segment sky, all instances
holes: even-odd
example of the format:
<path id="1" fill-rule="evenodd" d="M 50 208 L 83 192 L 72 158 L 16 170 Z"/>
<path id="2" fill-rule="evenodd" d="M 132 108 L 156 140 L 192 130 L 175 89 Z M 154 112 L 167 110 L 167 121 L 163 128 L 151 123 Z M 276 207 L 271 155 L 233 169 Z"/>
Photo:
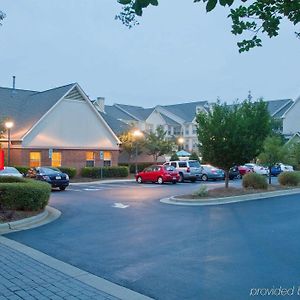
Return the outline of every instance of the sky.
<path id="1" fill-rule="evenodd" d="M 246 53 L 240 54 L 236 45 L 238 38 L 232 35 L 230 19 L 226 18 L 229 11 L 221 7 L 207 14 L 203 3 L 195 3 L 191 0 L 177 0 L 161 1 L 159 6 L 146 9 L 139 25 L 130 30 L 113 18 L 122 9 L 116 0 L 0 0 L 0 8 L 7 16 L 0 27 L 0 86 L 12 87 L 12 76 L 16 75 L 16 88 L 41 91 L 77 81 L 91 99 L 104 96 L 106 104 L 120 103 L 148 107 L 194 101 L 214 101 L 218 98 L 229 103 L 237 99 L 245 99 L 250 90 L 254 99 L 262 97 L 267 100 L 293 98 L 300 97 L 300 40 L 295 38 L 294 32 L 296 28 L 287 22 L 282 25 L 279 36 L 272 39 L 264 37 L 263 46 Z"/>

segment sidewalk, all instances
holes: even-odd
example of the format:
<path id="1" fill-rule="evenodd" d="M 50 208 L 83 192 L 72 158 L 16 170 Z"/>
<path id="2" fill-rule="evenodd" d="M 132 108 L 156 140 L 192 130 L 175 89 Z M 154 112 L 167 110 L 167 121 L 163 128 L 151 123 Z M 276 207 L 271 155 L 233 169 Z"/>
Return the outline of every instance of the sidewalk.
<path id="1" fill-rule="evenodd" d="M 133 300 L 149 300 L 150 298 L 110 282 L 53 258 L 43 253 L 4 237 L 0 235 L 0 263 L 1 267 L 0 278 L 0 299 L 18 300 L 23 299 L 30 300 L 35 299 L 39 300 L 50 299 L 54 300 L 59 299 L 73 300 L 77 299 L 86 300 L 90 299 L 105 300 L 116 300 L 120 299 Z"/>

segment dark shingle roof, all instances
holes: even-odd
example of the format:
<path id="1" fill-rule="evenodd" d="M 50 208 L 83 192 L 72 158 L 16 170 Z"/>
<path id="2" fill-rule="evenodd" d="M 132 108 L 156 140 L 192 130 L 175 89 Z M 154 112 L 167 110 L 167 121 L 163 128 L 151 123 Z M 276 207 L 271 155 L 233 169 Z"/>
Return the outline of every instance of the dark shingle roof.
<path id="1" fill-rule="evenodd" d="M 0 119 L 8 117 L 14 121 L 14 127 L 12 131 L 12 139 L 21 139 L 36 122 L 56 103 L 76 84 L 73 83 L 68 85 L 40 92 L 35 91 L 5 88 L 0 87 Z"/>
<path id="2" fill-rule="evenodd" d="M 178 116 L 184 120 L 188 122 L 191 122 L 194 118 L 196 114 L 196 107 L 199 106 L 203 106 L 207 105 L 207 101 L 199 101 L 195 102 L 190 102 L 172 105 L 160 106 L 163 108 Z"/>
<path id="3" fill-rule="evenodd" d="M 105 107 L 104 109 L 107 114 L 115 118 L 115 119 L 122 120 L 131 120 L 134 118 L 128 114 L 124 112 L 118 108 L 113 105 L 114 106 L 111 106 L 105 105 Z"/>
<path id="4" fill-rule="evenodd" d="M 171 125 L 175 126 L 180 125 L 179 123 L 168 117 L 162 113 L 160 111 L 160 114 L 167 124 L 167 125 Z"/>
<path id="5" fill-rule="evenodd" d="M 152 108 L 145 108 L 137 106 L 128 105 L 120 104 L 114 104 L 118 107 L 119 107 L 127 112 L 131 115 L 135 117 L 140 120 L 146 120 L 150 114 L 151 114 L 154 109 Z"/>
<path id="6" fill-rule="evenodd" d="M 286 110 L 293 104 L 293 100 L 289 99 L 283 99 L 279 100 L 274 100 L 266 101 L 266 102 L 268 105 L 268 110 L 271 116 L 278 117 L 278 118 L 282 117 Z"/>
<path id="7" fill-rule="evenodd" d="M 129 130 L 130 126 L 125 123 L 118 120 L 110 115 L 109 115 L 105 113 L 99 112 L 101 116 L 102 116 L 105 121 L 113 131 L 116 135 L 118 135 Z"/>

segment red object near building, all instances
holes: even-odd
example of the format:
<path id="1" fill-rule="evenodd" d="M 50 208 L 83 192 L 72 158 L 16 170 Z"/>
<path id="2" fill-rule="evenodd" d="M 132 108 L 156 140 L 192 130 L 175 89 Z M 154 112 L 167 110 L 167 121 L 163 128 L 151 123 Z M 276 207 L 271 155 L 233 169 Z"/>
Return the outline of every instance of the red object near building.
<path id="1" fill-rule="evenodd" d="M 4 168 L 4 151 L 0 149 L 0 170 L 3 170 Z"/>

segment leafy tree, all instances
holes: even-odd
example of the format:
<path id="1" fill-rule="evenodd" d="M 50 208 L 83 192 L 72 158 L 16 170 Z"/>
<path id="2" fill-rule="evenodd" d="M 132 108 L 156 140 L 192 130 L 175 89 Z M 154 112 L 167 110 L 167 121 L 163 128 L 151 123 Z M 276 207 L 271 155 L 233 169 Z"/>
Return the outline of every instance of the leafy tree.
<path id="1" fill-rule="evenodd" d="M 2 22 L 6 15 L 4 14 L 5 13 L 0 10 L 0 25 L 2 25 Z"/>
<path id="2" fill-rule="evenodd" d="M 145 141 L 145 148 L 148 155 L 152 155 L 155 162 L 157 161 L 158 157 L 159 157 L 166 154 L 171 152 L 173 148 L 173 142 L 166 140 L 166 133 L 160 125 L 158 128 L 157 126 L 156 132 L 147 134 Z"/>
<path id="3" fill-rule="evenodd" d="M 139 155 L 144 152 L 143 151 L 144 140 L 142 138 L 138 138 L 134 137 L 132 128 L 118 136 L 122 144 L 121 145 L 121 151 L 124 151 L 128 156 L 128 162 L 130 163 L 133 158 L 137 155 Z M 136 152 L 137 150 L 137 154 Z"/>
<path id="4" fill-rule="evenodd" d="M 263 32 L 271 38 L 278 35 L 281 22 L 285 19 L 296 25 L 300 22 L 300 0 L 242 0 L 243 4 L 230 9 L 229 17 L 232 19 L 232 33 L 235 35 L 242 35 L 248 32 L 251 36 L 237 43 L 240 52 L 248 51 L 252 48 L 262 46 L 262 42 L 258 35 Z M 142 16 L 143 9 L 151 5 L 158 6 L 158 0 L 118 0 L 119 3 L 123 5 L 123 10 L 116 18 L 121 20 L 128 28 L 139 23 L 136 20 L 135 16 Z M 218 2 L 222 6 L 231 7 L 239 1 L 235 0 L 194 0 L 194 2 L 202 2 L 206 3 L 206 11 L 210 12 L 217 6 Z M 300 38 L 300 33 L 296 33 L 296 36 Z"/>
<path id="5" fill-rule="evenodd" d="M 0 139 L 4 137 L 4 132 L 5 134 L 6 129 L 4 125 L 4 121 L 0 119 Z M 2 146 L 0 142 L 0 150 Z"/>
<path id="6" fill-rule="evenodd" d="M 263 149 L 263 150 L 258 157 L 260 162 L 263 164 L 267 165 L 269 168 L 269 184 L 271 184 L 271 169 L 275 164 L 281 162 L 284 156 L 284 149 L 283 145 L 282 140 L 280 137 L 276 136 L 269 136 L 269 138 L 268 136 L 264 142 Z"/>
<path id="7" fill-rule="evenodd" d="M 195 160 L 200 161 L 199 158 L 198 154 L 196 152 L 192 152 L 189 158 L 191 160 Z"/>
<path id="8" fill-rule="evenodd" d="M 267 105 L 261 100 L 257 102 L 253 102 L 246 100 L 240 104 L 229 105 L 218 102 L 214 105 L 212 110 L 207 113 L 201 112 L 197 115 L 196 120 L 198 124 L 197 132 L 199 141 L 201 141 L 199 149 L 202 154 L 203 160 L 224 170 L 225 172 L 225 187 L 228 188 L 229 178 L 229 169 L 234 165 L 239 164 L 243 164 L 257 156 L 260 152 L 262 148 L 264 140 L 270 132 L 270 116 L 267 109 Z"/>
<path id="9" fill-rule="evenodd" d="M 174 154 L 173 152 L 170 158 L 170 161 L 175 161 L 179 160 L 179 158 L 177 154 L 176 153 L 175 151 Z"/>
<path id="10" fill-rule="evenodd" d="M 292 142 L 288 143 L 284 146 L 284 147 L 286 151 L 284 153 L 285 155 L 283 159 L 284 163 L 287 163 L 294 166 L 297 170 L 298 169 L 300 168 L 300 143 L 298 142 Z"/>

